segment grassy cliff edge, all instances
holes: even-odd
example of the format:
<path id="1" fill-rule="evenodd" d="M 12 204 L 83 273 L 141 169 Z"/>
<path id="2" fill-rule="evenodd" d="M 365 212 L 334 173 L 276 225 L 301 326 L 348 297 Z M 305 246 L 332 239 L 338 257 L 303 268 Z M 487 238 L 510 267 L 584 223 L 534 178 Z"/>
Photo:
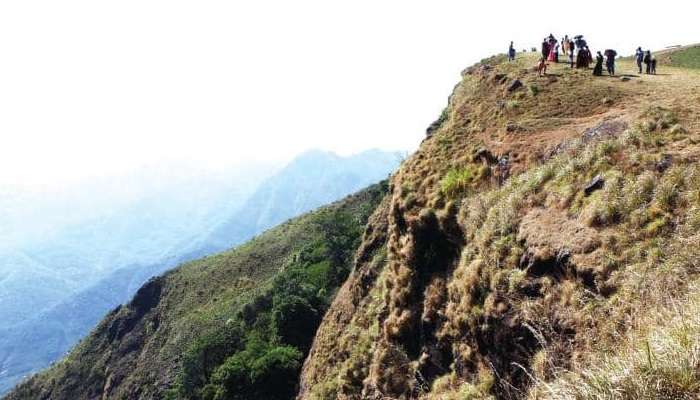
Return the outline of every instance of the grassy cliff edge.
<path id="1" fill-rule="evenodd" d="M 403 164 L 390 183 L 391 200 L 387 217 L 387 257 L 376 265 L 359 265 L 341 290 L 322 323 L 302 374 L 299 399 L 476 399 L 499 398 L 621 399 L 698 398 L 700 375 L 698 325 L 695 317 L 700 249 L 700 71 L 660 64 L 657 76 L 593 77 L 590 72 L 553 64 L 547 76 L 537 77 L 533 70 L 537 55 L 524 54 L 511 64 L 499 55 L 465 70 L 444 111 L 417 152 Z M 620 61 L 618 71 L 634 71 L 631 61 Z"/>

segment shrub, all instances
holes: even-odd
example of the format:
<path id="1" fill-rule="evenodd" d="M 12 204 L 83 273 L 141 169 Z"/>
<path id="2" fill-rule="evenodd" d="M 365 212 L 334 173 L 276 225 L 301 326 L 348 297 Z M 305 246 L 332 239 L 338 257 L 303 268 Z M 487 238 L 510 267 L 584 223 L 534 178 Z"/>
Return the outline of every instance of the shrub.
<path id="1" fill-rule="evenodd" d="M 272 312 L 273 329 L 284 343 L 288 344 L 304 351 L 308 351 L 315 332 L 316 328 L 320 323 L 322 313 L 311 304 L 307 299 L 294 295 L 282 296 L 275 300 L 275 305 Z"/>
<path id="2" fill-rule="evenodd" d="M 315 237 L 295 253 L 277 275 L 246 303 L 230 311 L 232 317 L 192 344 L 183 355 L 182 368 L 175 385 L 168 393 L 169 399 L 210 400 L 235 399 L 292 399 L 297 385 L 301 362 L 308 351 L 317 329 L 335 291 L 349 273 L 354 250 L 358 246 L 365 218 L 344 210 L 328 210 L 318 212 L 309 233 Z"/>
<path id="3" fill-rule="evenodd" d="M 212 383 L 203 392 L 213 400 L 223 400 L 227 399 L 238 400 L 258 399 L 281 400 L 286 400 L 294 397 L 296 379 L 300 369 L 303 356 L 301 352 L 290 346 L 272 346 L 258 339 L 252 339 L 247 345 L 245 350 L 230 357 L 215 371 L 212 377 Z"/>
<path id="4" fill-rule="evenodd" d="M 466 167 L 458 169 L 456 168 L 449 170 L 440 183 L 441 192 L 446 196 L 452 198 L 464 193 L 487 174 L 488 168 L 484 166 L 480 167 L 470 165 Z"/>
<path id="5" fill-rule="evenodd" d="M 537 86 L 532 84 L 528 86 L 528 91 L 531 96 L 537 96 L 540 92 L 540 88 Z"/>
<path id="6" fill-rule="evenodd" d="M 643 127 L 646 131 L 651 132 L 665 130 L 675 125 L 678 121 L 678 120 L 674 112 L 662 107 L 655 106 L 648 109 L 644 115 L 646 118 L 642 124 Z"/>
<path id="7" fill-rule="evenodd" d="M 197 389 L 207 383 L 208 378 L 216 368 L 220 364 L 240 347 L 240 337 L 242 337 L 242 332 L 238 326 L 230 326 L 226 325 L 198 339 L 194 343 L 183 355 L 182 370 L 179 380 L 179 386 L 177 392 L 187 398 L 194 397 Z"/>

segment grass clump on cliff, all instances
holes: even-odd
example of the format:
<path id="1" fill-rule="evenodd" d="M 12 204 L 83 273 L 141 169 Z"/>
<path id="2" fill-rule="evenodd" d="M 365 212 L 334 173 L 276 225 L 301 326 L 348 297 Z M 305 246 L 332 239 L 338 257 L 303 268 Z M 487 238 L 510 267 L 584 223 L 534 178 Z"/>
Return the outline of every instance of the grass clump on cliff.
<path id="1" fill-rule="evenodd" d="M 469 165 L 462 168 L 454 168 L 449 170 L 440 182 L 440 188 L 442 193 L 449 198 L 454 198 L 465 193 L 488 174 L 488 168 L 481 166 Z"/>

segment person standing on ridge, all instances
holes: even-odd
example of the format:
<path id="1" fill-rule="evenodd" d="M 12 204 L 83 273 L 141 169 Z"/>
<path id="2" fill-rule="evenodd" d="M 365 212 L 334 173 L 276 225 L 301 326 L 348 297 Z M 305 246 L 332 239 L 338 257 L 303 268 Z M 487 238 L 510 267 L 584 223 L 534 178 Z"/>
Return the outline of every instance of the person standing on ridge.
<path id="1" fill-rule="evenodd" d="M 651 74 L 656 75 L 656 70 L 657 60 L 654 56 L 653 58 L 652 56 L 650 64 L 651 66 L 650 71 L 651 69 Z"/>
<path id="2" fill-rule="evenodd" d="M 593 75 L 596 76 L 602 76 L 604 58 L 600 51 L 598 51 L 597 54 L 596 59 L 596 63 L 593 71 Z"/>
<path id="3" fill-rule="evenodd" d="M 576 60 L 575 64 L 577 69 L 583 68 L 584 65 L 585 49 L 580 48 L 577 53 L 576 56 Z"/>
<path id="4" fill-rule="evenodd" d="M 616 50 L 608 49 L 605 52 L 606 61 L 606 65 L 608 73 L 611 77 L 615 75 L 615 58 L 617 54 Z"/>
<path id="5" fill-rule="evenodd" d="M 563 55 L 568 55 L 569 47 L 569 40 L 568 35 L 565 35 L 561 42 Z"/>
<path id="6" fill-rule="evenodd" d="M 592 53 L 591 52 L 588 46 L 587 45 L 584 49 L 585 53 L 585 62 L 584 66 L 587 70 L 590 66 L 590 65 L 593 61 Z"/>
<path id="7" fill-rule="evenodd" d="M 542 43 L 542 47 L 541 50 L 542 56 L 545 60 L 548 58 L 550 50 L 550 45 L 547 39 L 545 38 Z"/>
<path id="8" fill-rule="evenodd" d="M 592 60 L 592 55 L 588 47 L 584 47 L 579 50 L 577 54 L 576 65 L 577 68 L 588 69 Z"/>
<path id="9" fill-rule="evenodd" d="M 644 53 L 643 62 L 646 67 L 646 74 L 650 74 L 651 72 L 651 62 L 652 58 L 650 50 L 648 50 Z"/>
<path id="10" fill-rule="evenodd" d="M 644 58 L 644 53 L 641 47 L 638 47 L 635 53 L 635 59 L 638 67 L 639 73 L 640 74 L 642 74 L 642 65 Z"/>
<path id="11" fill-rule="evenodd" d="M 508 51 L 508 60 L 509 62 L 515 60 L 516 52 L 513 41 L 511 41 L 510 44 Z"/>
<path id="12" fill-rule="evenodd" d="M 572 48 L 571 46 L 568 54 L 569 60 L 569 62 L 572 69 L 573 69 L 575 65 L 575 52 L 572 45 Z"/>
<path id="13" fill-rule="evenodd" d="M 556 62 L 557 55 L 558 49 L 558 45 L 555 43 L 551 43 L 550 41 L 550 50 L 549 54 L 547 58 L 547 61 L 552 62 Z"/>

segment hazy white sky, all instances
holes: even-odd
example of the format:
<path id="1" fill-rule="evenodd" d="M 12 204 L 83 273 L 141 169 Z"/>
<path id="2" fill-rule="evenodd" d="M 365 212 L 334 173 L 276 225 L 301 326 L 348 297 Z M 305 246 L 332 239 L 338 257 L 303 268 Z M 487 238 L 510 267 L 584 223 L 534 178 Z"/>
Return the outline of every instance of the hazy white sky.
<path id="1" fill-rule="evenodd" d="M 626 54 L 639 45 L 654 48 L 700 41 L 698 6 L 689 1 L 671 0 L 654 3 L 611 1 L 562 2 L 484 1 L 317 1 L 297 0 L 293 1 L 63 0 L 4 0 L 0 2 L 0 182 L 48 182 L 121 171 L 163 159 L 192 161 L 218 165 L 251 159 L 283 159 L 311 147 L 350 153 L 374 147 L 396 150 L 416 148 L 426 128 L 438 115 L 464 67 L 489 55 L 504 51 L 512 38 L 519 49 L 537 45 L 546 34 L 585 34 L 594 49 L 613 47 Z"/>

